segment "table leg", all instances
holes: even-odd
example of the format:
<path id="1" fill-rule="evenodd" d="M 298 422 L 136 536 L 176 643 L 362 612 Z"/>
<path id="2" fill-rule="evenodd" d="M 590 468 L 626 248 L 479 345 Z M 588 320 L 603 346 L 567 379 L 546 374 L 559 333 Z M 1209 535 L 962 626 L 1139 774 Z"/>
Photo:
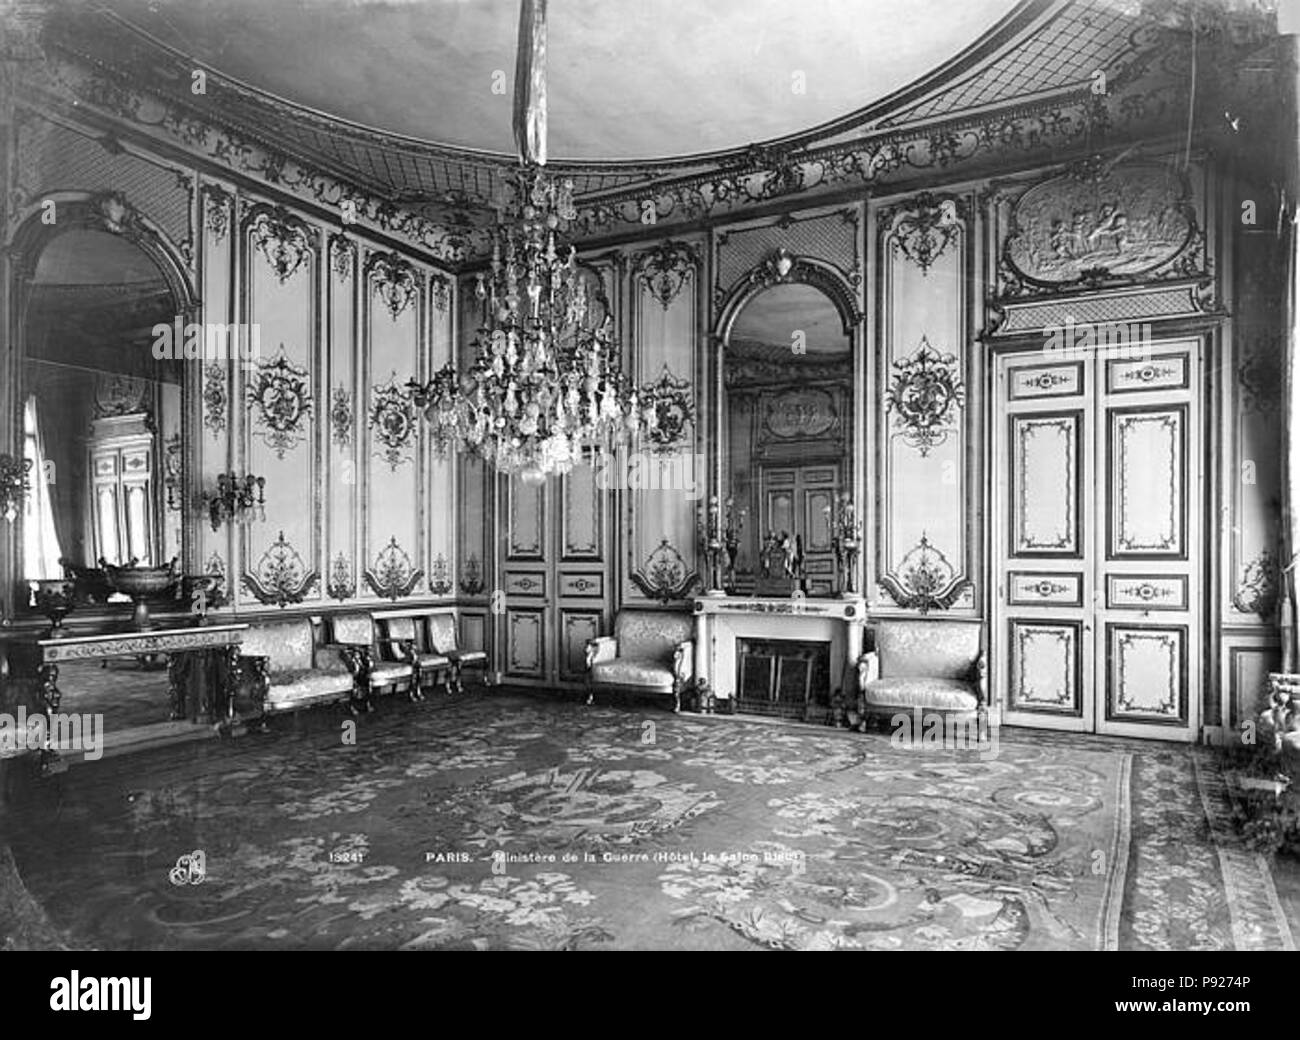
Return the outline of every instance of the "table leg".
<path id="1" fill-rule="evenodd" d="M 61 700 L 61 692 L 57 686 L 59 671 L 58 665 L 51 663 L 44 663 L 40 666 L 39 673 L 41 695 L 48 716 L 58 712 Z"/>
<path id="2" fill-rule="evenodd" d="M 233 722 L 236 716 L 236 705 L 237 695 L 242 675 L 241 658 L 238 645 L 232 645 L 224 648 L 225 662 L 226 666 L 224 672 L 223 694 L 225 698 L 225 716 L 228 721 Z"/>
<path id="3" fill-rule="evenodd" d="M 59 670 L 58 665 L 51 663 L 42 663 L 39 669 L 40 692 L 45 709 L 46 719 L 45 745 L 39 752 L 38 773 L 42 776 L 49 776 L 55 769 L 59 754 L 52 744 L 53 738 L 53 715 L 58 712 L 61 700 L 61 693 L 57 685 Z"/>
<path id="4" fill-rule="evenodd" d="M 188 663 L 185 654 L 173 652 L 168 655 L 169 698 L 171 707 L 170 718 L 174 721 L 185 719 L 187 704 L 186 681 L 188 677 Z"/>

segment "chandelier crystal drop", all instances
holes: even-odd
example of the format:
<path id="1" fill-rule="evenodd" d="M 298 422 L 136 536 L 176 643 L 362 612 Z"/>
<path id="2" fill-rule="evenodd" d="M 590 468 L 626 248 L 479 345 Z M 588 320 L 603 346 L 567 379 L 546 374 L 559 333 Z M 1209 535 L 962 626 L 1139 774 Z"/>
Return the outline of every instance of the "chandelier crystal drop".
<path id="1" fill-rule="evenodd" d="M 515 129 L 521 164 L 504 175 L 492 197 L 496 216 L 490 267 L 477 277 L 476 292 L 485 318 L 474 342 L 474 357 L 463 373 L 450 361 L 427 384 L 410 383 L 414 401 L 430 424 L 435 449 L 443 456 L 452 451 L 479 457 L 499 470 L 535 483 L 570 470 L 578 461 L 598 459 L 656 422 L 655 401 L 637 391 L 623 374 L 611 318 L 598 316 L 577 263 L 575 249 L 561 238 L 577 215 L 572 181 L 553 178 L 546 170 L 546 0 L 521 0 L 519 63 L 516 74 Z"/>

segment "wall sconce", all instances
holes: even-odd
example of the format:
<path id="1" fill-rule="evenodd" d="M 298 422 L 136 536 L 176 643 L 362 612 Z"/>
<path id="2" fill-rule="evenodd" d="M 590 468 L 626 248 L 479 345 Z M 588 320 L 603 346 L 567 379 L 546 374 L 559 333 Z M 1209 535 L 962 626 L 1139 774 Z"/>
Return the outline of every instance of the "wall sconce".
<path id="1" fill-rule="evenodd" d="M 215 532 L 223 522 L 236 520 L 241 523 L 248 523 L 255 519 L 265 520 L 264 493 L 265 478 L 248 474 L 242 477 L 233 472 L 220 474 L 217 479 L 217 489 L 207 500 L 212 528 Z"/>
<path id="2" fill-rule="evenodd" d="M 17 458 L 5 453 L 0 453 L 0 512 L 11 524 L 17 515 L 18 508 L 30 492 L 29 474 L 33 464 L 31 458 Z"/>

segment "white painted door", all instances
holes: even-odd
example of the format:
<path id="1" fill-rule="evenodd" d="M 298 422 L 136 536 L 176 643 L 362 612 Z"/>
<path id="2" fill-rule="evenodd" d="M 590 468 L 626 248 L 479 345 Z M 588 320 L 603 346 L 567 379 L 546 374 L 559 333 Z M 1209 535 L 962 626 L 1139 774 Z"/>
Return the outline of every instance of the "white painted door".
<path id="1" fill-rule="evenodd" d="M 996 591 L 992 629 L 993 685 L 1005 724 L 1193 741 L 1198 733 L 1201 674 L 1202 450 L 1200 404 L 1201 342 L 1196 338 L 1152 343 L 1149 358 L 1073 357 L 1038 352 L 998 356 L 995 365 L 994 432 L 994 558 Z"/>

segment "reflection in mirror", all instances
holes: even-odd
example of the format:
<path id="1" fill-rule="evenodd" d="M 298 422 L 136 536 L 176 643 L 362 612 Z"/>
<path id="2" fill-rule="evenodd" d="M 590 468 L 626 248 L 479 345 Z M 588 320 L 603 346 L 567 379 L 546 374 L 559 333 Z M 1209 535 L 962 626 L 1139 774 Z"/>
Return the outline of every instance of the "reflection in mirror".
<path id="1" fill-rule="evenodd" d="M 25 315 L 25 354 L 22 386 L 24 453 L 32 462 L 32 492 L 25 502 L 22 524 L 24 577 L 30 582 L 74 576 L 80 596 L 103 601 L 110 593 L 97 569 L 101 560 L 114 565 L 160 566 L 181 553 L 181 391 L 179 362 L 154 358 L 154 325 L 173 323 L 178 307 L 157 265 L 133 243 L 107 232 L 76 229 L 54 237 L 40 255 Z"/>
<path id="2" fill-rule="evenodd" d="M 830 523 L 842 495 L 852 491 L 853 348 L 834 303 L 816 287 L 791 282 L 772 286 L 745 303 L 731 328 L 724 353 L 726 451 L 723 471 L 733 534 L 726 588 L 736 595 L 827 595 L 843 591 L 837 572 Z"/>

